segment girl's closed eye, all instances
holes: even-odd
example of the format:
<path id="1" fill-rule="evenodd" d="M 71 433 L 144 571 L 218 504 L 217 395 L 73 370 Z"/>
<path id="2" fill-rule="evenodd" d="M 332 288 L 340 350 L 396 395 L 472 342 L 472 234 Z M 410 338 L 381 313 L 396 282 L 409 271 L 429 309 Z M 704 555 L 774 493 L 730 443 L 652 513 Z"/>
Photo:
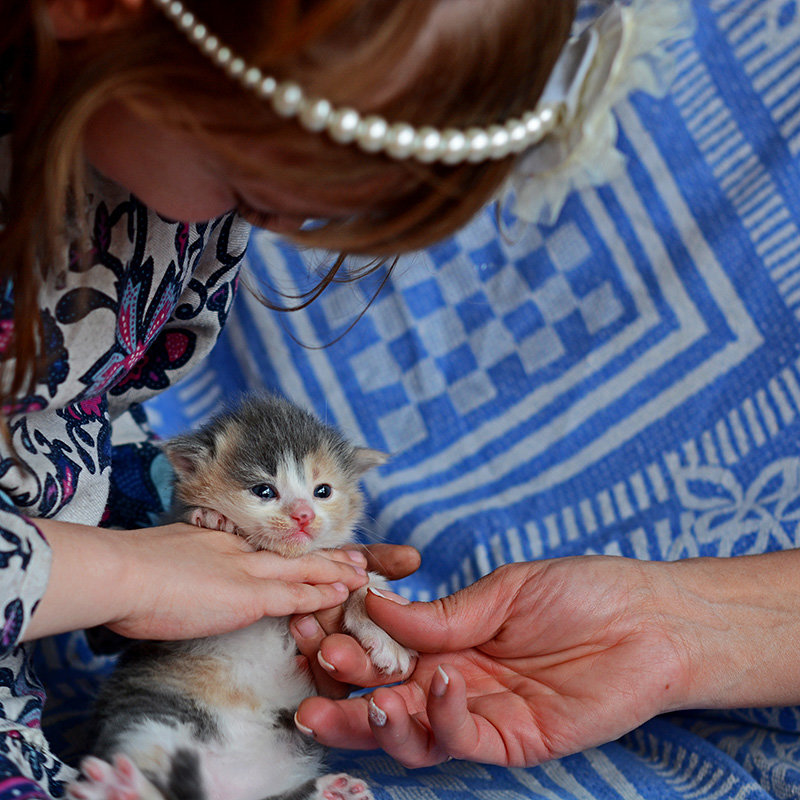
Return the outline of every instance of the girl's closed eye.
<path id="1" fill-rule="evenodd" d="M 269 230 L 279 233 L 291 233 L 299 231 L 307 221 L 307 217 L 303 215 L 286 214 L 254 208 L 239 197 L 236 207 L 237 213 L 249 223 L 255 227 Z"/>

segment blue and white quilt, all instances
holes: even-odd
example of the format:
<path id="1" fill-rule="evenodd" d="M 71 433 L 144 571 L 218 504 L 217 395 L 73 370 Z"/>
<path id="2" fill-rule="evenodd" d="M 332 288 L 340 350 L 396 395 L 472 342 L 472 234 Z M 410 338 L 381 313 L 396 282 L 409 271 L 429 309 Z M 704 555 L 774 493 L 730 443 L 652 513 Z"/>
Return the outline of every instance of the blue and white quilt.
<path id="1" fill-rule="evenodd" d="M 491 209 L 451 240 L 402 260 L 376 296 L 382 278 L 332 287 L 305 311 L 278 315 L 243 292 L 223 338 L 206 367 L 149 407 L 153 422 L 164 434 L 192 426 L 243 390 L 268 386 L 311 408 L 357 440 L 392 453 L 392 461 L 365 481 L 371 504 L 368 535 L 417 546 L 424 564 L 400 589 L 415 600 L 447 594 L 506 562 L 592 552 L 666 560 L 698 555 L 724 556 L 796 547 L 800 539 L 800 13 L 797 0 L 696 0 L 697 35 L 678 46 L 678 71 L 670 94 L 660 101 L 639 93 L 619 106 L 620 146 L 628 160 L 626 173 L 610 185 L 571 196 L 556 226 L 511 227 L 511 238 L 499 231 Z M 337 766 L 368 778 L 380 800 L 560 798 L 800 798 L 800 714 L 796 708 L 661 717 L 615 743 L 533 769 L 502 769 L 455 762 L 430 770 L 408 771 L 381 754 L 337 754 Z M 310 288 L 326 254 L 296 251 L 259 232 L 249 248 L 250 280 L 291 294 Z"/>

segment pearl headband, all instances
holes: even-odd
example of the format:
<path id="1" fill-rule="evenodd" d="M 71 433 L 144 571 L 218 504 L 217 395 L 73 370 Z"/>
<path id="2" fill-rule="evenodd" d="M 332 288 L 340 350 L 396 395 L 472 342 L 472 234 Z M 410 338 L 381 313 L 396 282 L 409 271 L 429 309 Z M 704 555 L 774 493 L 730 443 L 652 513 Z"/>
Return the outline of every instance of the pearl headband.
<path id="1" fill-rule="evenodd" d="M 499 160 L 525 151 L 540 142 L 557 127 L 559 119 L 556 104 L 544 104 L 519 118 L 485 128 L 475 127 L 463 130 L 452 128 L 441 131 L 431 127 L 416 128 L 405 122 L 390 123 L 378 115 L 363 116 L 357 111 L 348 107 L 336 108 L 326 99 L 308 97 L 296 82 L 279 80 L 248 64 L 208 30 L 180 0 L 154 0 L 155 4 L 198 49 L 239 84 L 270 103 L 277 114 L 286 118 L 296 118 L 301 126 L 311 132 L 326 132 L 337 144 L 354 144 L 369 153 L 383 153 L 397 160 L 411 159 L 426 163 L 438 162 L 451 165 Z"/>
<path id="2" fill-rule="evenodd" d="M 616 146 L 618 130 L 613 108 L 637 89 L 658 96 L 666 94 L 675 57 L 672 45 L 691 36 L 695 27 L 691 0 L 603 0 L 599 5 L 605 9 L 565 44 L 536 109 L 503 124 L 480 128 L 438 130 L 428 126 L 417 128 L 405 122 L 391 123 L 376 115 L 363 116 L 352 108 L 335 108 L 327 99 L 307 97 L 301 86 L 291 81 L 279 81 L 247 63 L 209 31 L 180 0 L 152 0 L 191 43 L 242 86 L 268 102 L 279 116 L 293 118 L 307 131 L 326 134 L 341 145 L 353 144 L 370 153 L 383 153 L 394 159 L 446 164 L 479 163 L 517 155 L 517 162 L 498 197 L 519 220 L 553 225 L 570 193 L 610 182 L 625 170 L 625 159 Z M 591 8 L 591 0 L 578 0 Z"/>

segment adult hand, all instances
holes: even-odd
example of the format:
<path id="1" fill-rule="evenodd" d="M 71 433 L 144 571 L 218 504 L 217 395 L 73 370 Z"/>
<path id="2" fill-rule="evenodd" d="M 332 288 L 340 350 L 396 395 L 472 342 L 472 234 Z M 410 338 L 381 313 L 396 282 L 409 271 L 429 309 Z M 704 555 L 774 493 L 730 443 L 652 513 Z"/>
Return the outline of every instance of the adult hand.
<path id="1" fill-rule="evenodd" d="M 369 615 L 400 642 L 421 652 L 414 673 L 403 685 L 378 689 L 369 697 L 356 697 L 336 702 L 318 697 L 305 700 L 297 714 L 298 727 L 322 743 L 359 749 L 380 746 L 406 766 L 426 766 L 451 757 L 512 766 L 530 766 L 613 740 L 657 714 L 674 709 L 797 703 L 800 698 L 800 662 L 795 653 L 800 634 L 800 553 L 791 551 L 737 559 L 695 559 L 670 564 L 601 557 L 576 558 L 506 566 L 456 594 L 435 602 L 404 605 L 374 596 L 368 598 Z M 325 661 L 341 681 L 357 681 L 363 668 L 357 643 L 339 635 L 321 643 Z"/>
<path id="2" fill-rule="evenodd" d="M 352 691 L 353 685 L 324 667 L 325 661 L 320 648 L 324 640 L 327 648 L 337 636 L 346 642 L 354 641 L 342 634 L 342 605 L 297 617 L 292 620 L 290 628 L 298 646 L 299 650 L 314 678 L 319 693 L 327 697 L 340 698 L 345 697 Z M 373 544 L 359 548 L 366 558 L 368 571 L 380 574 L 390 580 L 398 580 L 416 571 L 420 564 L 420 554 L 414 547 L 386 544 Z M 388 676 L 376 670 L 365 652 L 354 642 L 353 653 L 361 668 L 357 671 L 350 670 L 352 676 L 357 675 L 360 686 L 373 686 L 403 679 L 405 675 Z"/>
<path id="3" fill-rule="evenodd" d="M 341 604 L 351 591 L 367 583 L 366 558 L 358 551 L 321 551 L 291 560 L 265 551 L 253 552 L 239 536 L 179 523 L 137 531 L 114 531 L 46 520 L 36 520 L 54 551 L 49 585 L 26 630 L 25 639 L 102 623 L 121 635 L 135 638 L 174 639 L 208 636 L 244 627 L 263 617 L 312 612 Z"/>

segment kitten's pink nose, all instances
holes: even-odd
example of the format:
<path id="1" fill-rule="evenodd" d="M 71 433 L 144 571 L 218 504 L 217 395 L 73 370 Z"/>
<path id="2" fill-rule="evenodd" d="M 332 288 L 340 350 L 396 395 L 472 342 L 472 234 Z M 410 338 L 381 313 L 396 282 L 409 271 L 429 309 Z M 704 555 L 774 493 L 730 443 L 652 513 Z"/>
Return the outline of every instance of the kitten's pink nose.
<path id="1" fill-rule="evenodd" d="M 291 518 L 296 521 L 299 525 L 304 526 L 308 524 L 314 520 L 315 514 L 309 503 L 302 500 L 298 500 L 293 503 L 289 512 Z"/>

